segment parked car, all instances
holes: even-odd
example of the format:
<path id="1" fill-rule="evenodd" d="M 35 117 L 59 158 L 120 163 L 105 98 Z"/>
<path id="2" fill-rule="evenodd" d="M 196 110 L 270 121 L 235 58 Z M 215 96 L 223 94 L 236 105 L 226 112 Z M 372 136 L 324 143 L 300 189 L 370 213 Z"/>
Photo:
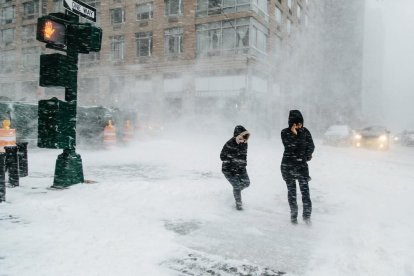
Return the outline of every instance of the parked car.
<path id="1" fill-rule="evenodd" d="M 360 130 L 355 133 L 353 142 L 354 146 L 359 147 L 373 148 L 374 149 L 384 150 L 388 150 L 391 142 L 390 131 L 385 128 L 386 127 L 380 126 L 370 126 Z"/>
<path id="2" fill-rule="evenodd" d="M 323 143 L 327 145 L 340 146 L 348 146 L 352 145 L 353 134 L 354 134 L 352 129 L 347 125 L 331 125 L 324 134 L 323 137 Z"/>
<path id="3" fill-rule="evenodd" d="M 404 130 L 400 135 L 400 141 L 401 145 L 408 146 L 414 146 L 414 130 Z"/>

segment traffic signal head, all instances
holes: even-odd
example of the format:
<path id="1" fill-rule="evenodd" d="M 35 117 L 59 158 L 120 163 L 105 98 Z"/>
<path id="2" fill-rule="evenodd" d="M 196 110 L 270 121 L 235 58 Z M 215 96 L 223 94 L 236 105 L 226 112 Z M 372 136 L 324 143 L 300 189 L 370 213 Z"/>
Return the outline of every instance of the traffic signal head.
<path id="1" fill-rule="evenodd" d="M 52 48 L 65 49 L 80 53 L 99 52 L 101 48 L 102 34 L 102 29 L 98 27 L 93 26 L 89 23 L 80 23 L 70 16 L 62 13 L 51 13 L 51 14 L 38 18 L 37 31 L 37 40 L 49 44 Z"/>
<path id="2" fill-rule="evenodd" d="M 61 48 L 65 47 L 66 43 L 66 25 L 64 21 L 58 18 L 53 16 L 48 15 L 38 18 L 37 29 L 37 33 L 36 40 L 53 45 Z"/>
<path id="3" fill-rule="evenodd" d="M 93 26 L 89 23 L 85 23 L 81 24 L 74 24 L 68 25 L 67 35 L 68 47 L 75 49 L 79 53 L 99 52 L 101 48 L 102 34 L 102 29 L 98 27 Z"/>

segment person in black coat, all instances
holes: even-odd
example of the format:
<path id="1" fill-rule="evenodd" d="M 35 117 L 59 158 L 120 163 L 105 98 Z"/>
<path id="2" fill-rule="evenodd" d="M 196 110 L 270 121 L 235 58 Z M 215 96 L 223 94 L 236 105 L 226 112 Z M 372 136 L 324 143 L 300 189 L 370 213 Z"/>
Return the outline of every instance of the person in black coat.
<path id="1" fill-rule="evenodd" d="M 233 137 L 225 143 L 222 150 L 219 158 L 223 161 L 222 166 L 222 171 L 224 175 L 233 187 L 233 194 L 236 202 L 236 206 L 237 210 L 242 210 L 241 191 L 250 185 L 250 180 L 246 170 L 247 162 L 247 152 L 248 146 L 247 141 L 251 135 L 243 126 L 239 125 L 235 127 L 235 128 Z"/>
<path id="2" fill-rule="evenodd" d="M 282 130 L 281 133 L 281 137 L 284 147 L 284 151 L 281 166 L 282 177 L 286 183 L 288 191 L 288 200 L 291 212 L 291 222 L 297 224 L 298 208 L 296 197 L 296 180 L 298 180 L 300 189 L 302 195 L 303 209 L 303 218 L 306 223 L 310 223 L 310 219 L 312 210 L 312 203 L 310 197 L 309 187 L 308 183 L 311 179 L 309 175 L 309 170 L 307 162 L 310 161 L 315 148 L 311 134 L 309 130 L 303 126 L 303 116 L 299 110 L 291 110 L 289 113 L 288 123 L 289 127 Z"/>

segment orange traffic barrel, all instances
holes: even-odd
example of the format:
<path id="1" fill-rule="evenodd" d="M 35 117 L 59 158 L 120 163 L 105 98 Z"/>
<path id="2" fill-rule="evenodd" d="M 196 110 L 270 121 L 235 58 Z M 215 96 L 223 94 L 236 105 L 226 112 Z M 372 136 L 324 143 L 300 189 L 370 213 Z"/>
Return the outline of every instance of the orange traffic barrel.
<path id="1" fill-rule="evenodd" d="M 4 146 L 16 146 L 16 130 L 10 128 L 10 120 L 7 120 L 7 119 L 3 121 L 3 128 L 0 129 L 0 152 L 5 152 Z"/>
<path id="2" fill-rule="evenodd" d="M 103 136 L 103 144 L 104 148 L 108 149 L 113 148 L 116 144 L 116 130 L 114 126 L 112 125 L 112 121 L 110 120 L 109 119 L 108 124 L 104 129 Z"/>
<path id="3" fill-rule="evenodd" d="M 134 137 L 134 129 L 130 121 L 131 120 L 127 120 L 124 125 L 123 134 L 123 139 L 122 137 L 123 142 L 128 143 L 132 141 Z"/>

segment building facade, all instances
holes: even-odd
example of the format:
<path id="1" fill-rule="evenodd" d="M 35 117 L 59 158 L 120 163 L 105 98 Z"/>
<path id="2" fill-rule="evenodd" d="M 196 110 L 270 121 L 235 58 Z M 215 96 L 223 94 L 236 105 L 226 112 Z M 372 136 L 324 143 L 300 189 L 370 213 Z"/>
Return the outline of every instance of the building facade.
<path id="1" fill-rule="evenodd" d="M 143 116 L 158 116 L 168 118 L 180 116 L 184 113 L 193 114 L 209 114 L 217 112 L 228 112 L 230 116 L 239 110 L 247 109 L 268 110 L 277 99 L 284 84 L 278 78 L 283 53 L 293 48 L 290 37 L 306 29 L 311 8 L 308 0 L 89 0 L 83 1 L 97 9 L 97 25 L 103 29 L 102 52 L 79 56 L 78 99 L 80 105 L 101 105 L 138 110 Z M 14 100 L 37 102 L 37 100 L 54 96 L 63 99 L 64 95 L 63 89 L 38 88 L 39 54 L 52 52 L 35 39 L 37 17 L 53 12 L 64 12 L 63 0 L 0 0 L 0 96 Z M 271 116 L 272 112 L 265 112 L 262 116 Z"/>

